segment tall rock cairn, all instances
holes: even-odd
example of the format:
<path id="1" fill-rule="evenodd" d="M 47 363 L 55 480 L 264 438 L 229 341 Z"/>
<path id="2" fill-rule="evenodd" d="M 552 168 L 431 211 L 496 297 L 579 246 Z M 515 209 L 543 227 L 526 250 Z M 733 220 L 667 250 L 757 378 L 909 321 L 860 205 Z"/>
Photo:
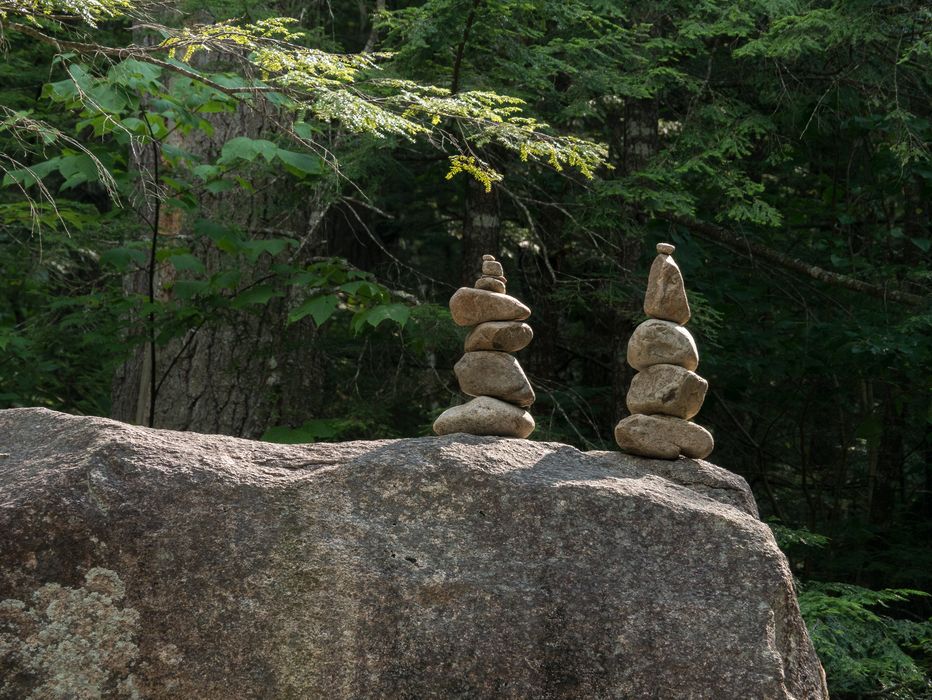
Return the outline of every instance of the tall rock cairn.
<path id="1" fill-rule="evenodd" d="M 521 366 L 511 354 L 527 346 L 533 337 L 533 330 L 523 321 L 530 316 L 531 310 L 518 300 L 506 294 L 506 281 L 501 263 L 490 255 L 484 255 L 482 261 L 482 275 L 472 288 L 462 287 L 451 297 L 449 305 L 454 322 L 460 326 L 474 326 L 465 341 L 465 355 L 453 366 L 461 391 L 474 398 L 464 404 L 448 409 L 437 418 L 433 426 L 434 432 L 439 435 L 459 433 L 525 438 L 534 430 L 535 423 L 527 408 L 535 401 L 535 394 Z"/>
<path id="2" fill-rule="evenodd" d="M 667 243 L 659 243 L 656 248 L 658 254 L 651 266 L 644 305 L 644 312 L 651 317 L 636 328 L 628 344 L 627 361 L 638 372 L 633 379 L 626 398 L 627 406 L 632 415 L 621 420 L 615 428 L 614 435 L 617 443 L 624 452 L 653 458 L 674 459 L 681 455 L 692 458 L 706 458 L 714 448 L 713 436 L 705 429 L 689 420 L 698 413 L 704 401 L 708 385 L 707 381 L 694 372 L 698 365 L 698 352 L 694 339 L 685 327 L 691 315 L 681 272 L 672 255 L 676 247 Z"/>

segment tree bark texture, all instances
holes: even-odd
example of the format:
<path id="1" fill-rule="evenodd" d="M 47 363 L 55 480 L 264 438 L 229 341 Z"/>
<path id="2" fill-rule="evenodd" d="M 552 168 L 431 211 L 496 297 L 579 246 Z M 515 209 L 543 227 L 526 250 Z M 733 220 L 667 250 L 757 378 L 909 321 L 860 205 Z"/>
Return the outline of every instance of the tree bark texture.
<path id="1" fill-rule="evenodd" d="M 275 425 L 296 426 L 319 414 L 324 371 L 316 340 L 317 331 L 309 317 L 289 326 L 287 313 L 303 301 L 302 292 L 286 289 L 286 296 L 248 310 L 230 310 L 189 327 L 182 335 L 155 347 L 156 396 L 154 417 L 148 414 L 152 389 L 150 345 L 138 348 L 114 376 L 111 414 L 118 420 L 164 428 L 256 438 Z M 216 195 L 205 195 L 199 215 L 238 229 L 248 238 L 291 236 L 301 241 L 295 262 L 327 254 L 321 221 L 336 190 L 327 184 L 296 208 L 287 174 L 257 175 L 252 192 L 239 189 Z M 242 109 L 234 113 L 212 115 L 213 135 L 196 132 L 177 138 L 172 144 L 214 163 L 224 142 L 236 136 L 270 139 L 268 118 L 256 112 Z M 162 215 L 158 223 L 159 249 L 164 248 L 169 237 L 179 237 L 204 264 L 209 275 L 237 264 L 230 255 L 217 249 L 211 240 L 193 235 L 192 223 L 179 215 Z M 239 262 L 242 276 L 237 288 L 242 290 L 268 276 L 273 262 L 283 262 L 296 254 L 292 248 L 274 260 L 264 254 L 255 264 Z M 175 272 L 170 265 L 159 264 L 155 276 L 155 298 L 168 301 Z M 124 285 L 128 293 L 146 294 L 149 286 L 146 272 L 128 275 Z M 151 156 L 145 151 L 135 160 L 141 171 L 152 172 Z M 140 209 L 152 215 L 152 187 Z"/>

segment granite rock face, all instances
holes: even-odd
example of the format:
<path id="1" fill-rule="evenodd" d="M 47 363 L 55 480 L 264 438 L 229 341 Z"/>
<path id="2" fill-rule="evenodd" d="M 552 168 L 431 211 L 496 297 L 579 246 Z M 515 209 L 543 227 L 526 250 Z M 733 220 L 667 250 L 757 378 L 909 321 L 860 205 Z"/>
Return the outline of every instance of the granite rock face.
<path id="1" fill-rule="evenodd" d="M 0 410 L 0 698 L 142 697 L 147 698 L 561 698 L 826 699 L 820 666 L 798 611 L 790 571 L 741 478 L 700 460 L 661 461 L 604 452 L 582 453 L 565 445 L 466 435 L 298 446 L 138 428 L 103 419 L 68 416 L 41 409 Z"/>

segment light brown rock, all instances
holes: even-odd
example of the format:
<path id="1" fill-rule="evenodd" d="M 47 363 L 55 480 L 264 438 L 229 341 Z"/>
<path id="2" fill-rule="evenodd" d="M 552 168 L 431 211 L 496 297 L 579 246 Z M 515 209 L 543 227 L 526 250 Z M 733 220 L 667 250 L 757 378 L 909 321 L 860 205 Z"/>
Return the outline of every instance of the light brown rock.
<path id="1" fill-rule="evenodd" d="M 475 288 L 503 294 L 505 293 L 506 287 L 505 283 L 494 277 L 484 276 L 477 280 L 474 286 Z"/>
<path id="2" fill-rule="evenodd" d="M 519 351 L 528 345 L 533 337 L 533 330 L 528 324 L 515 321 L 506 321 L 504 322 L 488 322 L 477 325 L 469 334 L 466 339 L 464 348 L 466 352 L 489 350 L 509 353 Z"/>
<path id="3" fill-rule="evenodd" d="M 692 422 L 671 416 L 635 414 L 623 419 L 617 424 L 614 433 L 615 439 L 622 451 L 641 456 L 666 459 L 675 459 L 681 454 L 687 457 L 699 459 L 707 457 L 713 450 L 714 442 L 711 434 L 704 428 Z"/>
<path id="4" fill-rule="evenodd" d="M 525 407 L 529 406 L 535 401 L 535 394 L 521 366 L 514 357 L 504 352 L 486 351 L 466 352 L 454 367 L 461 391 L 471 396 L 490 396 Z"/>
<path id="5" fill-rule="evenodd" d="M 441 435 L 455 433 L 522 438 L 528 437 L 535 429 L 535 422 L 530 413 L 519 407 L 488 396 L 475 397 L 465 404 L 447 409 L 437 418 L 433 425 L 434 434 Z"/>
<path id="6" fill-rule="evenodd" d="M 462 287 L 450 298 L 449 305 L 454 322 L 461 326 L 470 326 L 489 321 L 525 320 L 532 313 L 528 307 L 513 297 L 507 295 L 474 288 Z"/>
<path id="7" fill-rule="evenodd" d="M 682 275 L 674 259 L 670 255 L 659 254 L 655 259 L 651 267 L 644 304 L 644 310 L 646 314 L 654 318 L 667 320 L 682 324 L 687 323 L 690 317 L 690 311 Z"/>
<path id="8" fill-rule="evenodd" d="M 689 420 L 698 413 L 703 403 L 709 383 L 697 374 L 679 366 L 670 364 L 655 364 L 636 374 L 631 382 L 626 401 L 629 411 L 634 414 L 662 414 Z"/>
<path id="9" fill-rule="evenodd" d="M 493 260 L 491 261 L 483 261 L 481 270 L 483 275 L 494 276 L 503 276 L 503 269 L 502 264 Z"/>
<path id="10" fill-rule="evenodd" d="M 494 261 L 495 257 L 489 254 L 487 254 L 482 256 L 482 260 L 485 261 Z"/>
<path id="11" fill-rule="evenodd" d="M 627 362 L 634 368 L 641 371 L 652 365 L 661 364 L 670 364 L 677 365 L 693 371 L 698 367 L 699 359 L 697 347 L 691 333 L 685 328 L 672 322 L 656 319 L 647 319 L 636 328 L 629 341 L 627 351 Z"/>
<path id="12" fill-rule="evenodd" d="M 675 246 L 671 244 L 662 242 L 656 245 L 656 252 L 659 254 L 672 255 L 675 251 Z"/>

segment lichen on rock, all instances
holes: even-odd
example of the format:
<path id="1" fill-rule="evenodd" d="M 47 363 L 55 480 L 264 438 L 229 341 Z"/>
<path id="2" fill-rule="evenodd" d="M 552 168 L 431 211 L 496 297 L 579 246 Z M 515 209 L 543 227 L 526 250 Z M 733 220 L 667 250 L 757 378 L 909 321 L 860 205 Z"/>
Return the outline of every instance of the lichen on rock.
<path id="1" fill-rule="evenodd" d="M 0 600 L 0 698 L 17 697 L 40 700 L 89 700 L 95 698 L 139 698 L 132 670 L 139 651 L 134 639 L 138 632 L 139 616 L 137 610 L 119 605 L 125 594 L 125 587 L 117 572 L 96 566 L 86 573 L 83 587 L 73 589 L 54 583 L 45 584 L 35 591 L 29 603 L 13 598 Z"/>

